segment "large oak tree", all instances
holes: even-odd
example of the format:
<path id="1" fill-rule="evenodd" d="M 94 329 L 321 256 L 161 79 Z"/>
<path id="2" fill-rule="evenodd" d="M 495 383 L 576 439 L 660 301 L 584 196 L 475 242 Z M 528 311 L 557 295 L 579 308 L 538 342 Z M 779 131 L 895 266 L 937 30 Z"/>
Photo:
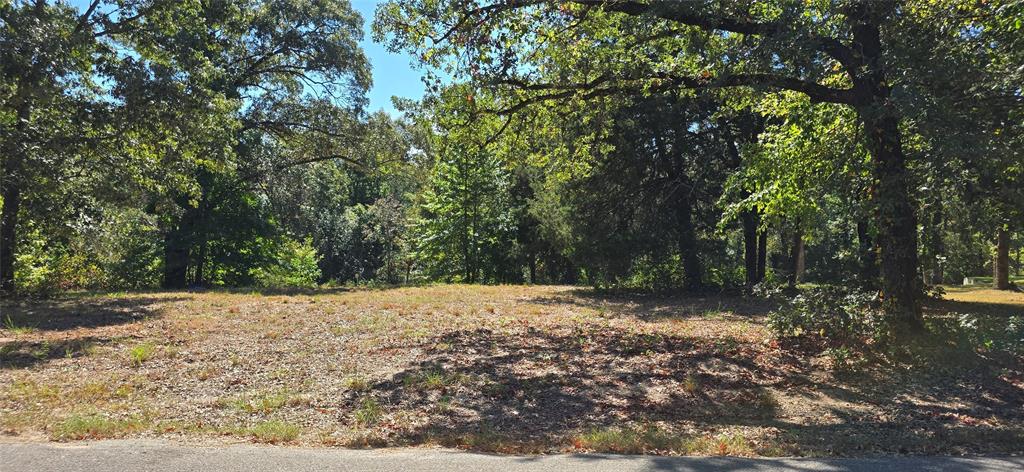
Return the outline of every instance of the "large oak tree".
<path id="1" fill-rule="evenodd" d="M 391 2 L 377 10 L 377 37 L 389 40 L 391 48 L 415 51 L 426 65 L 481 87 L 487 87 L 507 99 L 492 112 L 509 115 L 536 104 L 566 103 L 582 107 L 588 99 L 625 94 L 654 94 L 682 89 L 749 87 L 758 90 L 790 90 L 806 94 L 812 101 L 841 104 L 855 110 L 870 157 L 873 182 L 872 196 L 881 255 L 882 287 L 886 311 L 897 325 L 913 331 L 921 326 L 920 285 L 918 279 L 917 223 L 901 123 L 904 114 L 896 97 L 908 83 L 918 80 L 927 55 L 910 56 L 903 40 L 926 41 L 934 34 L 961 33 L 965 39 L 976 25 L 969 19 L 1000 14 L 996 6 L 978 6 L 979 11 L 966 11 L 956 2 L 919 5 L 914 2 L 862 1 L 798 1 L 750 2 L 631 0 L 523 0 L 437 2 L 433 1 Z"/>

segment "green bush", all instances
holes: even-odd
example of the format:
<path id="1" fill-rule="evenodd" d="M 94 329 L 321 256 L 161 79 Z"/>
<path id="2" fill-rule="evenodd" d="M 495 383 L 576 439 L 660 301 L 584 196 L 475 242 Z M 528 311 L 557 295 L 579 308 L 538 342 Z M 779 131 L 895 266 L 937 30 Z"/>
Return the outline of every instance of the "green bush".
<path id="1" fill-rule="evenodd" d="M 300 242 L 287 238 L 279 247 L 276 263 L 268 267 L 254 269 L 253 276 L 258 286 L 266 287 L 311 287 L 316 286 L 321 274 L 318 264 L 319 258 L 316 250 L 309 239 Z"/>
<path id="2" fill-rule="evenodd" d="M 101 254 L 102 266 L 105 273 L 104 286 L 109 289 L 139 289 L 159 285 L 162 246 L 160 244 L 161 238 L 155 222 L 151 216 L 137 211 L 126 211 L 113 214 L 102 226 L 96 238 L 99 242 L 94 252 Z"/>
<path id="3" fill-rule="evenodd" d="M 15 262 L 15 277 L 18 293 L 36 296 L 45 296 L 64 291 L 80 288 L 97 288 L 102 285 L 103 271 L 95 261 L 79 251 L 71 251 L 64 245 L 48 240 L 37 230 L 32 230 L 23 236 Z"/>
<path id="4" fill-rule="evenodd" d="M 883 340 L 888 331 L 878 298 L 873 294 L 836 286 L 821 286 L 804 290 L 799 294 L 783 303 L 780 308 L 771 312 L 767 317 L 767 326 L 778 336 L 785 339 L 808 340 L 835 346 L 861 346 L 878 343 Z"/>
<path id="5" fill-rule="evenodd" d="M 928 326 L 930 330 L 945 339 L 954 341 L 959 348 L 981 351 L 1000 351 L 1019 354 L 1024 354 L 1024 316 L 1011 316 L 1007 318 L 999 316 L 982 316 L 971 314 L 956 314 L 955 316 L 939 319 L 929 320 Z"/>
<path id="6" fill-rule="evenodd" d="M 625 288 L 660 293 L 674 291 L 684 286 L 684 277 L 681 268 L 682 264 L 678 255 L 674 255 L 660 261 L 650 257 L 642 257 L 634 261 L 628 277 L 621 286 Z"/>

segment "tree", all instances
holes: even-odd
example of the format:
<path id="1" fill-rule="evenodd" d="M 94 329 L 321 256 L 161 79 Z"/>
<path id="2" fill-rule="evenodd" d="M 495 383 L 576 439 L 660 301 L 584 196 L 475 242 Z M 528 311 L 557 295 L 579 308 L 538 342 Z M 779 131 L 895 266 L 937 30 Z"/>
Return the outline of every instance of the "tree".
<path id="1" fill-rule="evenodd" d="M 20 217 L 35 196 L 41 197 L 61 184 L 70 159 L 96 139 L 95 133 L 102 133 L 103 124 L 109 116 L 106 104 L 100 98 L 92 76 L 94 68 L 104 69 L 104 61 L 112 60 L 110 51 L 98 41 L 101 36 L 89 11 L 80 15 L 72 8 L 63 4 L 50 5 L 46 2 L 11 1 L 0 4 L 0 124 L 0 154 L 4 160 L 1 177 L 3 209 L 0 218 L 0 292 L 14 290 L 14 263 L 17 250 Z"/>
<path id="2" fill-rule="evenodd" d="M 671 254 L 679 257 L 681 286 L 694 292 L 705 288 L 705 261 L 711 249 L 702 236 L 712 230 L 720 215 L 714 205 L 720 197 L 725 176 L 735 164 L 726 149 L 724 128 L 714 117 L 719 104 L 710 96 L 664 95 L 621 103 L 609 116 L 610 129 L 603 150 L 596 152 L 590 167 L 582 176 L 570 181 L 573 209 L 589 264 L 600 261 L 617 268 L 609 273 L 612 278 L 624 275 L 632 261 L 644 257 L 665 261 Z"/>
<path id="3" fill-rule="evenodd" d="M 949 24 L 944 11 L 903 7 L 895 2 L 854 1 L 813 3 L 785 1 L 751 4 L 616 0 L 579 0 L 564 2 L 524 0 L 495 2 L 392 2 L 378 9 L 376 29 L 379 38 L 390 37 L 391 48 L 416 50 L 426 64 L 443 68 L 509 98 L 494 111 L 511 114 L 533 104 L 567 100 L 576 102 L 602 96 L 698 88 L 752 87 L 756 89 L 787 89 L 807 95 L 812 101 L 841 104 L 856 111 L 870 157 L 874 184 L 873 200 L 880 249 L 885 310 L 901 331 L 921 329 L 920 286 L 918 279 L 917 223 L 900 122 L 903 115 L 893 92 L 903 86 L 901 76 L 920 78 L 920 67 L 929 57 L 905 55 L 901 27 L 924 24 L 903 19 L 910 17 L 935 24 Z M 923 32 L 933 34 L 938 27 Z"/>
<path id="4" fill-rule="evenodd" d="M 196 143 L 208 149 L 211 159 L 192 175 L 198 185 L 169 198 L 181 207 L 166 220 L 165 287 L 180 288 L 188 283 L 186 275 L 205 245 L 207 236 L 201 231 L 213 222 L 205 204 L 210 188 L 204 184 L 203 172 L 231 173 L 237 170 L 240 190 L 258 177 L 290 166 L 335 159 L 356 161 L 345 147 L 356 141 L 352 128 L 370 82 L 366 60 L 357 43 L 361 35 L 361 19 L 346 2 L 237 0 L 232 2 L 203 3 L 189 9 L 161 2 L 138 2 L 130 11 L 147 18 L 147 28 L 123 32 L 124 40 L 147 61 L 147 69 L 176 71 L 174 85 L 187 88 L 191 97 L 211 96 L 225 100 L 230 106 L 229 121 L 216 129 L 221 133 L 216 140 Z M 194 283 L 205 284 L 201 271 L 193 270 Z M 288 148 L 305 150 L 296 157 L 282 151 Z M 197 140 L 195 136 L 183 135 L 184 140 Z"/>

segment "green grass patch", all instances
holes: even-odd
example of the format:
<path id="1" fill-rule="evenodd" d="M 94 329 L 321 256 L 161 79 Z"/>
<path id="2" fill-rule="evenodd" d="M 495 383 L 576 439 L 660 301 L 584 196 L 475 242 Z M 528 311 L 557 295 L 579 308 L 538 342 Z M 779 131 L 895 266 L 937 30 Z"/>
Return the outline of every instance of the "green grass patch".
<path id="1" fill-rule="evenodd" d="M 618 428 L 594 429 L 577 436 L 573 442 L 576 448 L 590 450 L 597 452 L 624 454 L 665 453 L 686 451 L 686 441 L 683 437 L 652 427 L 640 429 Z"/>
<path id="2" fill-rule="evenodd" d="M 128 353 L 130 363 L 134 366 L 140 366 L 145 362 L 153 358 L 156 353 L 156 348 L 154 344 L 150 343 L 142 343 L 131 348 Z"/>
<path id="3" fill-rule="evenodd" d="M 354 412 L 355 419 L 358 424 L 364 426 L 369 426 L 378 422 L 383 415 L 383 409 L 379 403 L 374 398 L 363 398 Z"/>
<path id="4" fill-rule="evenodd" d="M 117 438 L 142 429 L 144 423 L 137 419 L 113 419 L 93 414 L 95 415 L 80 415 L 72 416 L 59 423 L 53 428 L 51 436 L 56 440 L 72 440 Z"/>
<path id="5" fill-rule="evenodd" d="M 245 429 L 243 432 L 257 442 L 275 444 L 295 441 L 301 433 L 301 427 L 297 425 L 277 420 L 263 422 Z"/>

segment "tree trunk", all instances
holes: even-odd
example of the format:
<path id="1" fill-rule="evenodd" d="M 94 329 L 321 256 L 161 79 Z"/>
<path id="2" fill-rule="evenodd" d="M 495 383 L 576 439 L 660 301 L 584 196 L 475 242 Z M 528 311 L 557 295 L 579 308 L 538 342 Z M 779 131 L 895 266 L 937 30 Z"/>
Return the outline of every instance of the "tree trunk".
<path id="1" fill-rule="evenodd" d="M 859 275 L 861 286 L 866 289 L 877 289 L 877 283 L 879 275 L 877 256 L 877 248 L 874 240 L 870 232 L 868 222 L 862 220 L 857 222 L 858 257 L 860 266 Z"/>
<path id="2" fill-rule="evenodd" d="M 853 103 L 864 129 L 866 146 L 872 159 L 872 170 L 874 181 L 874 196 L 881 264 L 883 309 L 892 322 L 896 333 L 918 332 L 922 329 L 920 280 L 918 276 L 918 254 L 917 221 L 909 190 L 911 178 L 906 166 L 899 126 L 899 116 L 890 98 L 891 90 L 885 70 L 880 25 L 884 19 L 895 11 L 895 3 L 863 1 L 851 4 L 848 15 L 851 19 L 855 54 L 862 60 L 863 66 L 851 72 L 855 97 Z"/>
<path id="3" fill-rule="evenodd" d="M 922 328 L 919 279 L 917 275 L 918 259 L 917 222 L 908 187 L 910 176 L 906 166 L 896 117 L 889 112 L 877 117 L 879 109 L 861 112 L 866 131 L 867 141 L 873 160 L 873 173 L 877 184 L 874 201 L 877 213 L 881 267 L 883 303 L 886 313 L 892 320 L 908 329 L 915 330 Z"/>
<path id="4" fill-rule="evenodd" d="M 205 238 L 199 245 L 195 260 L 195 276 L 194 285 L 202 287 L 206 285 L 205 272 L 205 267 L 207 252 L 207 243 Z"/>
<path id="5" fill-rule="evenodd" d="M 15 290 L 14 270 L 14 261 L 16 252 L 18 215 L 21 201 L 21 188 L 13 177 L 4 180 L 2 189 L 3 201 L 2 216 L 0 216 L 0 293 L 9 293 Z M 9 174 L 5 168 L 5 173 Z"/>
<path id="6" fill-rule="evenodd" d="M 17 229 L 22 197 L 22 186 L 26 182 L 22 174 L 25 157 L 24 151 L 15 141 L 26 132 L 28 122 L 31 117 L 30 95 L 20 96 L 21 103 L 17 108 L 17 119 L 13 133 L 6 136 L 1 148 L 5 158 L 0 181 L 0 193 L 3 197 L 3 207 L 0 213 L 0 293 L 9 293 L 15 291 L 15 281 L 14 264 L 17 252 Z M 34 78 L 39 71 L 31 71 Z M 30 79 L 28 83 L 34 83 Z"/>
<path id="7" fill-rule="evenodd" d="M 758 281 L 758 219 L 756 213 L 750 210 L 742 212 L 741 217 L 743 230 L 744 250 L 745 286 L 749 292 Z"/>
<path id="8" fill-rule="evenodd" d="M 188 247 L 181 239 L 179 230 L 172 230 L 165 235 L 164 242 L 164 272 L 163 276 L 162 287 L 166 289 L 181 289 L 187 287 L 187 277 L 189 253 Z"/>
<path id="9" fill-rule="evenodd" d="M 927 283 L 933 285 L 941 284 L 944 277 L 941 259 L 945 252 L 944 242 L 942 236 L 943 214 L 940 202 L 932 215 L 930 227 L 928 233 L 928 255 L 929 259 Z"/>
<path id="10" fill-rule="evenodd" d="M 529 274 L 529 278 L 530 284 L 536 284 L 536 271 L 537 267 L 536 260 L 536 255 L 530 253 L 528 262 Z"/>
<path id="11" fill-rule="evenodd" d="M 756 283 L 759 283 L 764 280 L 766 273 L 767 249 L 767 243 L 768 233 L 766 230 L 762 230 L 759 235 L 757 253 L 757 272 Z"/>
<path id="12" fill-rule="evenodd" d="M 788 284 L 791 289 L 795 289 L 800 280 L 804 267 L 804 248 L 803 231 L 800 227 L 796 227 L 793 232 L 791 250 L 789 261 L 790 262 Z"/>
<path id="13" fill-rule="evenodd" d="M 1009 233 L 1003 225 L 997 230 L 996 243 L 996 248 L 994 258 L 994 285 L 996 289 L 1002 290 L 1006 290 L 1010 289 L 1009 276 Z"/>
<path id="14" fill-rule="evenodd" d="M 702 274 L 703 270 L 696 239 L 695 231 L 692 220 L 692 209 L 689 199 L 682 197 L 677 205 L 678 244 L 683 266 L 684 286 L 687 291 L 697 291 L 703 287 Z"/>

